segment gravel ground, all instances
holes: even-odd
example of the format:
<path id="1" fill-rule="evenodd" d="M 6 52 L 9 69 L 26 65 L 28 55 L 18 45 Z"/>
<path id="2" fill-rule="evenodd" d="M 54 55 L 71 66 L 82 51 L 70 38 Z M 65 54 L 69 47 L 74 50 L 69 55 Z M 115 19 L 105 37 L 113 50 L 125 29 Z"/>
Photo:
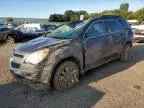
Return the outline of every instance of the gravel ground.
<path id="1" fill-rule="evenodd" d="M 143 108 L 144 106 L 144 66 L 144 44 L 138 44 L 134 46 L 133 53 L 133 61 L 130 63 L 123 63 L 116 60 L 100 67 L 87 72 L 86 76 L 81 77 L 81 81 L 78 87 L 74 88 L 71 90 L 67 92 L 57 92 L 53 90 L 45 91 L 37 91 L 29 88 L 21 84 L 14 80 L 8 71 L 8 60 L 10 56 L 10 53 L 15 46 L 16 45 L 8 45 L 0 46 L 0 108 L 91 108 L 89 107 L 96 108 Z"/>

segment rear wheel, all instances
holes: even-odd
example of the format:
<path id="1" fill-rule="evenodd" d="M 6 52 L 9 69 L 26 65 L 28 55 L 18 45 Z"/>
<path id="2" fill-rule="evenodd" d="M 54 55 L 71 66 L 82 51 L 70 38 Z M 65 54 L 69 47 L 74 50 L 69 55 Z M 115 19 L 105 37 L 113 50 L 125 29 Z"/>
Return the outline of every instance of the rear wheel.
<path id="1" fill-rule="evenodd" d="M 120 56 L 120 61 L 131 61 L 132 57 L 132 46 L 130 44 L 126 44 L 122 51 L 122 52 Z"/>
<path id="2" fill-rule="evenodd" d="M 15 43 L 15 39 L 11 36 L 8 36 L 6 40 L 6 43 L 9 44 L 14 44 Z"/>
<path id="3" fill-rule="evenodd" d="M 56 72 L 54 76 L 53 83 L 55 89 L 61 91 L 65 91 L 65 90 L 73 88 L 79 81 L 79 68 L 77 64 L 75 62 L 71 61 L 66 61 L 62 63 L 57 67 Z"/>

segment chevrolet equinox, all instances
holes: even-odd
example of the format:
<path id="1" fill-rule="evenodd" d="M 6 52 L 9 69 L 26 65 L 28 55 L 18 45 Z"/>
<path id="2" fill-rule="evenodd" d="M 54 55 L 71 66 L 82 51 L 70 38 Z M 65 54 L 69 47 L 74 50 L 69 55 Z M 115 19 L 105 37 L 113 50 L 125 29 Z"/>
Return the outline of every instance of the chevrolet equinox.
<path id="1" fill-rule="evenodd" d="M 26 82 L 26 84 L 34 85 L 36 87 L 44 88 L 48 88 L 52 87 L 58 90 L 62 91 L 74 87 L 79 81 L 79 75 L 84 73 L 89 70 L 96 67 L 113 60 L 118 59 L 122 61 L 129 61 L 131 57 L 132 43 L 132 36 L 133 36 L 131 28 L 127 22 L 122 18 L 118 16 L 109 15 L 105 15 L 94 19 L 82 21 L 77 21 L 66 24 L 58 28 L 46 36 L 40 37 L 30 41 L 21 44 L 16 47 L 13 51 L 10 60 L 10 70 L 12 74 L 16 79 L 21 80 L 21 82 Z"/>

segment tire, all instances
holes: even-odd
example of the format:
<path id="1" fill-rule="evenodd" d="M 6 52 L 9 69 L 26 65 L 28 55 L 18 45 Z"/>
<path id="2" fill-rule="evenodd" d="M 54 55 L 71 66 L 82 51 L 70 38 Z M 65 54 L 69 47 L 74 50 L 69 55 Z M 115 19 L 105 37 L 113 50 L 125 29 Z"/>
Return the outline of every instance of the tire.
<path id="1" fill-rule="evenodd" d="M 6 43 L 9 44 L 14 44 L 15 43 L 15 39 L 11 36 L 8 36 L 6 39 Z"/>
<path id="2" fill-rule="evenodd" d="M 79 68 L 77 64 L 75 62 L 71 61 L 65 61 L 61 63 L 57 68 L 55 72 L 56 72 L 54 75 L 53 81 L 53 85 L 56 90 L 60 91 L 64 91 L 70 89 L 71 89 L 75 86 L 76 86 L 79 81 Z"/>
<path id="3" fill-rule="evenodd" d="M 132 46 L 130 44 L 126 44 L 123 49 L 120 56 L 120 61 L 127 62 L 131 61 L 132 59 Z"/>

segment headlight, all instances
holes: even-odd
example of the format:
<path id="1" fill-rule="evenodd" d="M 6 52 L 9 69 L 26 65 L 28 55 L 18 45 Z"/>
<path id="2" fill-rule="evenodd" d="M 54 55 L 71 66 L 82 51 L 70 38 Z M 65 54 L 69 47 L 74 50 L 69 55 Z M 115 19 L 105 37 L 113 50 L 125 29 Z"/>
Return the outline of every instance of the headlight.
<path id="1" fill-rule="evenodd" d="M 45 49 L 38 51 L 34 52 L 25 59 L 25 63 L 37 64 L 44 60 L 48 54 L 49 53 L 49 49 Z"/>

